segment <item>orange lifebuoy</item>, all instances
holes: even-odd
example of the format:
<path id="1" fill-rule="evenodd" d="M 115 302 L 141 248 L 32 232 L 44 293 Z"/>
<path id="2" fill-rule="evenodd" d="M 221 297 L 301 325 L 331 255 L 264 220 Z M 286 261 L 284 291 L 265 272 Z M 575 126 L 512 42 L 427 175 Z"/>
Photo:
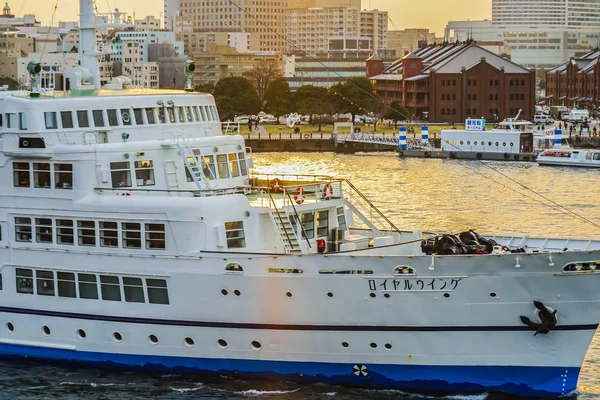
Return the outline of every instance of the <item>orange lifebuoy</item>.
<path id="1" fill-rule="evenodd" d="M 311 136 L 307 133 L 305 134 L 304 135 L 304 139 L 309 139 L 310 137 Z"/>
<path id="2" fill-rule="evenodd" d="M 274 178 L 271 182 L 271 183 L 270 187 L 272 192 L 277 193 L 282 192 L 283 190 L 283 186 L 281 180 L 277 178 Z"/>
<path id="3" fill-rule="evenodd" d="M 305 200 L 305 191 L 303 187 L 297 187 L 295 191 L 294 198 L 295 202 L 299 205 L 303 203 Z"/>
<path id="4" fill-rule="evenodd" d="M 326 184 L 323 188 L 323 196 L 326 200 L 330 200 L 332 198 L 333 194 L 333 186 L 332 188 L 331 184 Z"/>

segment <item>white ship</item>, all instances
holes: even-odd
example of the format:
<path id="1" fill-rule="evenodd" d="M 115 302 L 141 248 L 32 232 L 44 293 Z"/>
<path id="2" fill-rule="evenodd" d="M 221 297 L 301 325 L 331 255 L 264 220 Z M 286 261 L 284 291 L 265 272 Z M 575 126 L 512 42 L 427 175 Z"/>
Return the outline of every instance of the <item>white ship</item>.
<path id="1" fill-rule="evenodd" d="M 600 150 L 587 150 L 565 149 L 549 149 L 541 153 L 536 160 L 539 165 L 556 166 L 586 167 L 589 168 L 600 168 Z"/>
<path id="2" fill-rule="evenodd" d="M 181 91 L 89 89 L 50 93 L 3 93 L 0 102 L 3 124 L 0 139 L 2 199 L 0 211 L 0 356 L 112 368 L 316 382 L 420 391 L 451 392 L 503 391 L 524 396 L 558 396 L 575 390 L 581 365 L 600 318 L 600 241 L 477 236 L 471 231 L 458 236 L 399 231 L 347 181 L 316 177 L 251 177 L 251 155 L 240 136 L 222 136 L 213 96 Z M 98 85 L 91 52 L 82 57 L 82 65 L 92 71 L 89 83 L 84 68 L 71 75 L 72 89 Z M 93 33 L 91 0 L 82 0 L 82 45 Z M 33 77 L 40 67 L 30 65 Z"/>

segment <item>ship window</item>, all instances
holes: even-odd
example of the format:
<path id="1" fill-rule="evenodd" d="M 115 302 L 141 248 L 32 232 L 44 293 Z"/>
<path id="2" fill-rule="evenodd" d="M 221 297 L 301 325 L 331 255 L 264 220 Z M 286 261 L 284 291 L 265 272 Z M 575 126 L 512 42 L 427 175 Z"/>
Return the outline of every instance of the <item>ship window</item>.
<path id="1" fill-rule="evenodd" d="M 60 189 L 72 189 L 73 185 L 73 168 L 72 164 L 54 164 L 54 168 L 55 188 Z"/>
<path id="2" fill-rule="evenodd" d="M 158 304 L 169 304 L 168 291 L 166 281 L 163 279 L 153 279 L 147 278 L 146 283 L 149 303 Z"/>
<path id="3" fill-rule="evenodd" d="M 328 234 L 328 219 L 329 211 L 320 211 L 316 213 L 317 236 L 327 236 Z"/>
<path id="4" fill-rule="evenodd" d="M 211 106 L 210 108 L 212 111 L 214 119 L 214 121 L 218 121 L 218 115 L 217 110 L 215 106 Z"/>
<path id="5" fill-rule="evenodd" d="M 52 220 L 48 218 L 35 218 L 36 232 L 36 243 L 53 243 L 52 236 L 53 236 L 52 231 Z"/>
<path id="6" fill-rule="evenodd" d="M 78 244 L 81 246 L 96 246 L 96 240 L 95 221 L 80 220 L 78 223 Z"/>
<path id="7" fill-rule="evenodd" d="M 118 247 L 118 228 L 116 222 L 100 222 L 100 243 L 101 247 Z"/>
<path id="8" fill-rule="evenodd" d="M 187 182 L 193 182 L 193 178 L 189 170 L 186 165 L 185 170 Z M 196 161 L 195 157 L 187 157 L 186 159 L 187 161 L 190 165 L 192 167 L 196 165 Z"/>
<path id="9" fill-rule="evenodd" d="M 50 163 L 33 163 L 34 181 L 34 187 L 39 188 L 51 188 L 50 169 Z"/>
<path id="10" fill-rule="evenodd" d="M 19 129 L 22 130 L 27 130 L 27 126 L 26 115 L 25 113 L 19 113 Z"/>
<path id="11" fill-rule="evenodd" d="M 201 114 L 202 121 L 206 121 L 208 120 L 205 108 L 204 106 L 198 106 L 199 110 L 200 110 Z"/>
<path id="12" fill-rule="evenodd" d="M 240 166 L 240 171 L 242 176 L 246 176 L 248 174 L 246 161 L 244 157 L 244 153 L 242 153 L 244 152 L 238 153 L 239 164 Z"/>
<path id="13" fill-rule="evenodd" d="M 74 128 L 73 122 L 72 113 L 71 111 L 61 111 L 60 113 L 61 117 L 62 127 L 64 129 Z"/>
<path id="14" fill-rule="evenodd" d="M 18 293 L 33 294 L 33 272 L 31 269 L 27 269 L 17 268 L 16 271 L 16 287 Z"/>
<path id="15" fill-rule="evenodd" d="M 74 273 L 64 272 L 57 272 L 57 281 L 58 297 L 68 297 L 73 298 L 77 297 L 76 294 L 75 276 Z"/>
<path id="16" fill-rule="evenodd" d="M 145 229 L 146 249 L 150 250 L 159 249 L 165 249 L 165 228 L 164 224 L 145 224 Z"/>
<path id="17" fill-rule="evenodd" d="M 121 116 L 123 124 L 123 125 L 127 126 L 131 125 L 132 121 L 131 120 L 130 110 L 128 109 L 121 109 Z"/>
<path id="18" fill-rule="evenodd" d="M 93 118 L 95 127 L 104 127 L 105 125 L 104 121 L 103 112 L 102 110 L 93 110 L 92 113 Z"/>
<path id="19" fill-rule="evenodd" d="M 192 116 L 191 106 L 186 106 L 185 109 L 187 120 L 189 122 L 193 122 L 194 120 Z"/>
<path id="20" fill-rule="evenodd" d="M 245 237 L 244 232 L 243 221 L 236 221 L 232 222 L 226 222 L 225 225 L 227 244 L 227 248 L 241 248 L 245 247 Z"/>
<path id="21" fill-rule="evenodd" d="M 122 239 L 124 248 L 134 248 L 141 249 L 141 227 L 139 223 L 122 223 Z"/>
<path id="22" fill-rule="evenodd" d="M 73 220 L 56 219 L 56 228 L 57 244 L 63 244 L 74 245 L 74 239 Z"/>
<path id="23" fill-rule="evenodd" d="M 167 108 L 168 119 L 170 123 L 175 123 L 175 112 L 174 108 Z"/>
<path id="24" fill-rule="evenodd" d="M 125 187 L 131 187 L 131 177 L 130 166 L 129 162 L 115 162 L 110 163 L 111 169 L 112 188 Z"/>
<path id="25" fill-rule="evenodd" d="M 155 181 L 153 167 L 153 160 L 142 160 L 140 161 L 135 161 L 135 165 L 136 181 L 137 186 L 151 186 L 155 184 Z"/>
<path id="26" fill-rule="evenodd" d="M 76 112 L 77 114 L 78 126 L 81 128 L 86 128 L 90 126 L 89 121 L 88 111 L 86 110 L 80 110 Z"/>
<path id="27" fill-rule="evenodd" d="M 16 127 L 16 114 L 14 113 L 7 113 L 6 116 L 7 125 L 6 128 L 9 129 L 15 129 Z"/>
<path id="28" fill-rule="evenodd" d="M 30 164 L 21 162 L 13 162 L 13 182 L 15 187 L 30 187 Z"/>
<path id="29" fill-rule="evenodd" d="M 116 301 L 121 301 L 121 297 L 119 277 L 113 276 L 100 275 L 101 290 L 102 298 L 103 300 Z"/>
<path id="30" fill-rule="evenodd" d="M 183 112 L 183 107 L 177 107 L 177 110 L 178 122 L 183 123 L 185 122 L 184 111 Z"/>
<path id="31" fill-rule="evenodd" d="M 45 125 L 46 129 L 57 129 L 57 127 L 56 112 L 45 112 L 44 115 L 45 121 Z"/>
<path id="32" fill-rule="evenodd" d="M 32 235 L 31 218 L 21 217 L 15 217 L 15 238 L 17 242 L 32 242 Z"/>
<path id="33" fill-rule="evenodd" d="M 159 107 L 158 110 L 158 115 L 159 123 L 166 123 L 166 118 L 165 111 L 164 107 Z"/>
<path id="34" fill-rule="evenodd" d="M 115 109 L 108 109 L 107 111 L 108 121 L 110 126 L 117 126 L 120 124 L 118 123 L 117 110 Z"/>
<path id="35" fill-rule="evenodd" d="M 48 271 L 36 270 L 36 279 L 37 293 L 38 295 L 53 296 L 55 295 L 54 280 L 54 271 Z"/>
<path id="36" fill-rule="evenodd" d="M 78 274 L 79 297 L 85 299 L 98 299 L 98 295 L 97 282 L 96 276 L 92 274 L 82 274 Z"/>
<path id="37" fill-rule="evenodd" d="M 301 221 L 304 229 L 303 230 L 303 238 L 307 238 L 309 239 L 314 238 L 314 214 L 312 213 L 305 213 L 301 215 Z"/>
<path id="38" fill-rule="evenodd" d="M 145 303 L 144 292 L 141 278 L 123 277 L 123 282 L 125 298 L 125 301 L 130 302 Z"/>
<path id="39" fill-rule="evenodd" d="M 145 111 L 148 124 L 154 124 L 156 123 L 155 119 L 154 110 L 153 108 L 146 108 Z"/>
<path id="40" fill-rule="evenodd" d="M 198 107 L 194 106 L 192 107 L 194 115 L 196 121 L 200 122 L 201 120 L 201 119 L 198 112 Z"/>
<path id="41" fill-rule="evenodd" d="M 223 154 L 224 155 L 217 155 L 217 165 L 219 173 L 219 177 L 223 179 L 224 178 L 228 178 L 230 177 L 227 160 L 227 156 Z"/>
<path id="42" fill-rule="evenodd" d="M 142 125 L 144 124 L 143 117 L 143 110 L 139 108 L 134 108 L 133 111 L 136 125 Z"/>
<path id="43" fill-rule="evenodd" d="M 203 171 L 205 175 L 208 180 L 215 179 L 217 175 L 214 162 L 214 158 L 211 154 L 210 156 L 204 156 L 203 163 Z"/>
<path id="44" fill-rule="evenodd" d="M 228 154 L 229 163 L 229 167 L 231 172 L 232 177 L 236 177 L 240 176 L 239 166 L 237 160 L 236 154 L 234 153 L 230 153 L 232 154 Z"/>
<path id="45" fill-rule="evenodd" d="M 336 211 L 337 214 L 338 226 L 344 230 L 346 230 L 347 226 L 343 207 L 338 207 Z"/>

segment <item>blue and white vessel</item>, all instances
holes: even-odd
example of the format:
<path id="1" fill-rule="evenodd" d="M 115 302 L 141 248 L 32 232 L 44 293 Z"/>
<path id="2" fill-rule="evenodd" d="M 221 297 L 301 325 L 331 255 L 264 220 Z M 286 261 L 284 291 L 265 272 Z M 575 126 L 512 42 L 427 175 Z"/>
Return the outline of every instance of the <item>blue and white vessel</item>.
<path id="1" fill-rule="evenodd" d="M 453 392 L 503 391 L 524 396 L 559 396 L 574 391 L 585 354 L 600 320 L 600 241 L 481 236 L 471 232 L 455 235 L 400 231 L 347 181 L 324 177 L 251 176 L 252 158 L 241 136 L 223 135 L 212 95 L 173 90 L 99 89 L 97 70 L 88 53 L 82 57 L 82 68 L 71 75 L 71 92 L 1 93 L 0 179 L 3 188 L 0 206 L 0 357 L 32 359 L 113 368 L 330 383 L 418 391 Z M 83 45 L 94 33 L 92 0 L 81 0 Z M 40 68 L 30 65 L 33 77 Z"/>

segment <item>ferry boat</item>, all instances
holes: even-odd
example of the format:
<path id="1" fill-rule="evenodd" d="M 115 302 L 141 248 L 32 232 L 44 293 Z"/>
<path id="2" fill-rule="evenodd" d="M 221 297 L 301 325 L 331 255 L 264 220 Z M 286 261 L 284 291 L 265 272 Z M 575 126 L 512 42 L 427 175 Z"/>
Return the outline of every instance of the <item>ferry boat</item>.
<path id="1" fill-rule="evenodd" d="M 543 151 L 537 158 L 538 165 L 559 166 L 585 167 L 590 168 L 600 168 L 600 150 L 586 150 L 564 149 L 551 149 Z"/>
<path id="2" fill-rule="evenodd" d="M 81 67 L 69 74 L 71 91 L 46 93 L 1 93 L 0 104 L 3 122 L 0 139 L 2 199 L 0 210 L 0 357 L 109 368 L 328 383 L 435 393 L 501 391 L 523 396 L 550 397 L 571 393 L 576 387 L 581 365 L 600 318 L 600 241 L 483 236 L 471 231 L 456 235 L 401 231 L 348 181 L 318 176 L 252 176 L 252 155 L 239 135 L 221 135 L 218 112 L 212 95 L 174 90 L 100 89 L 94 51 L 81 54 Z M 94 33 L 92 0 L 81 0 L 81 45 L 90 44 Z M 40 68 L 34 62 L 28 66 L 34 79 Z M 194 63 L 186 64 L 189 83 Z"/>

